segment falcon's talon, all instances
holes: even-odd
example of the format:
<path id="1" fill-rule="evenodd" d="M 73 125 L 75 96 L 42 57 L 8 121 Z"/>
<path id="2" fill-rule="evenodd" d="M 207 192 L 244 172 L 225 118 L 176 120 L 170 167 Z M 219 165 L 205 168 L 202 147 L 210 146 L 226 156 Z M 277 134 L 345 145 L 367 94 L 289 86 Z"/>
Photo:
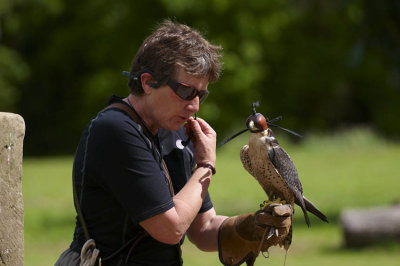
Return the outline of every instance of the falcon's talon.
<path id="1" fill-rule="evenodd" d="M 271 225 L 269 232 L 268 233 L 267 240 L 271 238 L 274 234 L 275 228 L 272 226 Z"/>

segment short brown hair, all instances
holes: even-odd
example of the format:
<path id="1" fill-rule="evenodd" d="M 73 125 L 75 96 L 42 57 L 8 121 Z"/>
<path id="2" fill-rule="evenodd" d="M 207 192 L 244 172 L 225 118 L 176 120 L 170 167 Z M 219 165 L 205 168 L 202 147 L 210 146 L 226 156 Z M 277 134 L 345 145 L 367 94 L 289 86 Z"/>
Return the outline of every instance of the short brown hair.
<path id="1" fill-rule="evenodd" d="M 156 80 L 158 85 L 166 84 L 169 78 L 175 74 L 177 66 L 181 66 L 186 73 L 200 77 L 207 77 L 210 83 L 217 81 L 219 79 L 222 68 L 222 64 L 221 60 L 222 54 L 222 47 L 213 45 L 204 38 L 202 34 L 186 25 L 170 21 L 165 19 L 152 34 L 145 39 L 138 51 L 132 63 L 130 71 L 131 77 L 128 85 L 134 95 L 142 95 L 143 91 L 140 80 L 140 75 L 145 72 L 151 73 Z"/>

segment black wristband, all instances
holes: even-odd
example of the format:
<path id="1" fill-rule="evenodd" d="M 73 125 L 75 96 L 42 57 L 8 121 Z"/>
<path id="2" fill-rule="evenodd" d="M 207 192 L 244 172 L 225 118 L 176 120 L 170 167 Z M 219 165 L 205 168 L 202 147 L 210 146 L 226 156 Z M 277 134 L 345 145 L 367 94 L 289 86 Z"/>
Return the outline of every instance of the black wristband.
<path id="1" fill-rule="evenodd" d="M 203 167 L 211 169 L 212 173 L 213 176 L 216 172 L 216 170 L 211 164 L 207 163 L 198 163 L 196 167 L 196 168 Z"/>

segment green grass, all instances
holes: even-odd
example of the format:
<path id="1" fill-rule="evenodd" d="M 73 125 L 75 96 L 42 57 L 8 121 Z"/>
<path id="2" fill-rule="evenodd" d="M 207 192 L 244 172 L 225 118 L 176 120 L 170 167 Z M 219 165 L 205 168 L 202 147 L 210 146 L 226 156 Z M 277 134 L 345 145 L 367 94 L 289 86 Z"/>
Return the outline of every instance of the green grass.
<path id="1" fill-rule="evenodd" d="M 343 241 L 338 218 L 342 209 L 378 205 L 389 205 L 395 202 L 400 202 L 400 178 L 398 163 L 400 159 L 400 144 L 383 141 L 367 130 L 354 130 L 326 137 L 316 136 L 309 136 L 300 144 L 292 144 L 279 135 L 280 143 L 288 152 L 297 166 L 304 190 L 304 194 L 320 208 L 332 222 L 326 225 L 316 219 L 311 218 L 312 228 L 306 228 L 301 212 L 298 207 L 294 220 L 294 230 L 293 243 L 287 255 L 286 265 L 294 266 L 309 265 L 340 266 L 376 265 L 395 266 L 400 260 L 400 244 L 390 244 L 357 250 L 350 250 L 343 248 Z M 72 156 L 59 158 L 25 158 L 24 163 L 23 188 L 25 207 L 25 265 L 53 265 L 61 252 L 67 248 L 72 238 L 75 213 L 73 207 L 71 178 Z M 248 133 L 217 150 L 217 173 L 214 177 L 209 190 L 216 210 L 219 214 L 232 215 L 255 211 L 259 204 L 267 198 L 257 183 L 243 168 L 239 158 L 239 150 L 247 141 Z M 198 250 L 187 240 L 183 247 L 185 265 L 220 265 L 217 252 L 206 253 Z M 273 246 L 270 250 L 269 259 L 258 258 L 255 265 L 283 265 L 286 252 Z"/>

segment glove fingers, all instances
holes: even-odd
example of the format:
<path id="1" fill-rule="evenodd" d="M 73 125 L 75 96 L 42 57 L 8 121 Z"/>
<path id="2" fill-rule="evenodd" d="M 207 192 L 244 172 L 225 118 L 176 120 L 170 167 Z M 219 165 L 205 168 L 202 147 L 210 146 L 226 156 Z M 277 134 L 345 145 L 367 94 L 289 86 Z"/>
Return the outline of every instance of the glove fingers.
<path id="1" fill-rule="evenodd" d="M 273 208 L 272 210 L 272 214 L 276 216 L 291 216 L 293 213 L 292 207 L 290 205 L 286 204 L 284 205 L 279 205 Z"/>
<path id="2" fill-rule="evenodd" d="M 275 213 L 275 215 L 280 216 L 289 216 L 293 214 L 293 207 L 289 204 L 284 204 L 273 203 L 269 204 L 262 209 L 260 210 L 269 213 Z"/>
<path id="3" fill-rule="evenodd" d="M 291 222 L 291 220 L 290 216 L 272 216 L 272 215 L 265 213 L 261 212 L 256 215 L 256 224 L 259 225 L 279 227 L 286 227 L 290 226 Z"/>

